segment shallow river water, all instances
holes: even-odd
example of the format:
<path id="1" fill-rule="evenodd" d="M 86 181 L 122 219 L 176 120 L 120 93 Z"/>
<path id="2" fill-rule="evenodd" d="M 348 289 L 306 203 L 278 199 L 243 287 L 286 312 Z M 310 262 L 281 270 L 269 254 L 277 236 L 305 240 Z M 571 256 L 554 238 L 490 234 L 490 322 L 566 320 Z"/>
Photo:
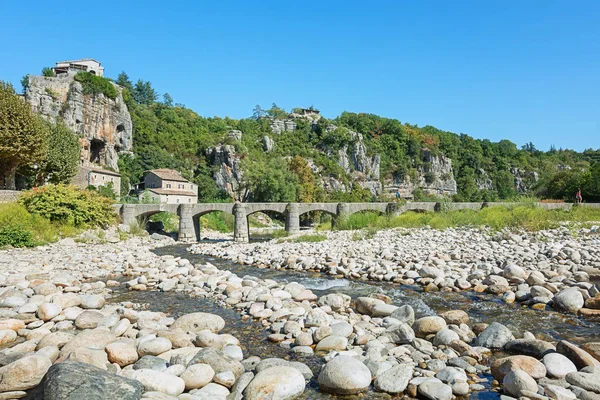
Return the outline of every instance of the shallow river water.
<path id="1" fill-rule="evenodd" d="M 600 321 L 586 320 L 575 316 L 552 311 L 535 310 L 515 304 L 507 305 L 494 296 L 471 292 L 451 293 L 443 292 L 425 293 L 419 287 L 377 282 L 340 279 L 317 273 L 312 274 L 285 270 L 259 269 L 255 267 L 236 264 L 230 261 L 187 253 L 187 245 L 177 245 L 157 249 L 153 252 L 159 255 L 171 255 L 188 259 L 194 264 L 212 263 L 220 269 L 231 271 L 241 277 L 246 275 L 271 279 L 281 282 L 299 282 L 319 296 L 329 293 L 345 293 L 354 298 L 375 292 L 379 292 L 390 296 L 396 305 L 408 304 L 413 307 L 417 318 L 454 309 L 461 309 L 467 312 L 472 322 L 499 322 L 518 332 L 529 331 L 542 339 L 549 340 L 566 339 L 576 343 L 592 341 L 600 341 Z M 165 293 L 129 291 L 116 289 L 112 301 L 129 301 L 146 304 L 149 310 L 165 312 L 175 316 L 198 311 L 214 313 L 224 318 L 227 323 L 222 333 L 230 333 L 239 339 L 246 357 L 255 355 L 263 358 L 276 357 L 301 361 L 308 365 L 316 376 L 322 363 L 319 356 L 300 356 L 292 354 L 287 350 L 267 341 L 267 333 L 259 323 L 252 321 L 244 321 L 234 309 L 221 307 L 211 299 L 195 298 L 182 293 L 170 292 Z M 309 384 L 302 399 L 332 399 L 337 397 L 319 393 L 315 378 Z M 488 400 L 499 398 L 498 394 L 493 392 L 472 393 L 470 399 Z M 389 395 L 373 392 L 368 392 L 352 398 L 369 399 L 390 399 Z"/>

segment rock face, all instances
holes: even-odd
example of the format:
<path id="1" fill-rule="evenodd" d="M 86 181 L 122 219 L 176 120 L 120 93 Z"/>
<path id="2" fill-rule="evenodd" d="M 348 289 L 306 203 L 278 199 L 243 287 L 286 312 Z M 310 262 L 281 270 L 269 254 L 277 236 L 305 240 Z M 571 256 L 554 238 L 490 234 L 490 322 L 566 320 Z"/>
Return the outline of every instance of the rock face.
<path id="1" fill-rule="evenodd" d="M 56 364 L 49 369 L 44 381 L 44 398 L 52 400 L 59 399 L 63 400 L 84 398 L 93 399 L 109 398 L 131 400 L 142 398 L 143 387 L 140 382 L 122 377 L 99 369 L 84 363 L 66 361 L 62 363 Z"/>
<path id="2" fill-rule="evenodd" d="M 240 165 L 240 156 L 236 154 L 234 146 L 230 145 L 218 145 L 214 147 L 209 147 L 206 151 L 207 157 L 211 165 L 218 168 L 213 174 L 213 178 L 220 189 L 224 191 L 235 200 L 242 201 L 246 199 L 248 194 L 245 190 L 242 190 L 241 183 L 243 179 L 243 174 Z"/>
<path id="3" fill-rule="evenodd" d="M 416 169 L 418 173 L 416 179 L 407 175 L 401 178 L 396 177 L 391 181 L 386 183 L 385 191 L 393 194 L 398 188 L 401 196 L 405 198 L 412 198 L 414 189 L 420 188 L 425 194 L 440 195 L 446 195 L 451 196 L 457 194 L 457 184 L 454 178 L 452 164 L 452 160 L 442 155 L 434 155 L 428 150 L 423 150 L 423 166 Z"/>
<path id="4" fill-rule="evenodd" d="M 131 151 L 133 142 L 131 117 L 122 96 L 120 87 L 116 85 L 118 95 L 114 100 L 107 97 L 103 94 L 84 94 L 82 84 L 74 80 L 74 74 L 62 74 L 56 77 L 28 76 L 29 82 L 25 95 L 26 100 L 36 112 L 51 120 L 62 119 L 68 127 L 74 131 L 81 137 L 80 141 L 82 146 L 82 165 L 93 163 L 108 167 L 118 171 L 118 153 Z"/>
<path id="5" fill-rule="evenodd" d="M 367 155 L 367 149 L 364 143 L 362 134 L 354 131 L 348 131 L 351 139 L 351 144 L 343 146 L 337 153 L 338 163 L 362 188 L 367 189 L 374 195 L 380 195 L 383 189 L 380 180 L 380 155 Z M 330 125 L 327 130 L 335 130 L 337 127 Z M 330 156 L 335 157 L 331 150 L 326 150 Z"/>

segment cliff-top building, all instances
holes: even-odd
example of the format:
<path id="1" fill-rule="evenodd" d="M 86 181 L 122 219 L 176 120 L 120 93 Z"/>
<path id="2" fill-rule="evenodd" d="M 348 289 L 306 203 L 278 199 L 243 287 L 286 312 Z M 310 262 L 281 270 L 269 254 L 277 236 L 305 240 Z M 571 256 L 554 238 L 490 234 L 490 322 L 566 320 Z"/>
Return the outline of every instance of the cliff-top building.
<path id="1" fill-rule="evenodd" d="M 56 66 L 52 68 L 56 75 L 65 74 L 71 72 L 81 72 L 79 71 L 89 72 L 95 75 L 103 77 L 104 73 L 104 67 L 102 67 L 99 61 L 89 58 L 84 58 L 79 60 L 69 60 L 60 62 L 56 62 Z"/>

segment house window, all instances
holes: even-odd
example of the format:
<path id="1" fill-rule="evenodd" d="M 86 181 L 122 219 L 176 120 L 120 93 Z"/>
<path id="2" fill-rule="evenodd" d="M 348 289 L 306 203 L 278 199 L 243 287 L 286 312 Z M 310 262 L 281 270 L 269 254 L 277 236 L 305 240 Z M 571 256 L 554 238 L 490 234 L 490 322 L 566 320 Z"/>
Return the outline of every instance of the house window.
<path id="1" fill-rule="evenodd" d="M 176 202 L 179 203 L 179 198 L 178 199 L 177 197 Z"/>
<path id="2" fill-rule="evenodd" d="M 167 188 L 171 188 L 171 184 L 167 184 L 166 186 Z"/>
<path id="3" fill-rule="evenodd" d="M 188 202 L 191 203 L 191 199 L 192 198 L 188 199 Z"/>

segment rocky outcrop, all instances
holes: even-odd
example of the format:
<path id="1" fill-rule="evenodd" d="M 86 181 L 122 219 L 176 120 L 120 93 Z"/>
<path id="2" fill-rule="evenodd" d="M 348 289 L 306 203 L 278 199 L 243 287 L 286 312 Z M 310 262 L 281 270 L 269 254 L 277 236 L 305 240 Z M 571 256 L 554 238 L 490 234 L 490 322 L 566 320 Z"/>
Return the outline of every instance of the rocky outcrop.
<path id="1" fill-rule="evenodd" d="M 540 176 L 537 172 L 533 171 L 526 171 L 522 169 L 511 167 L 509 172 L 514 175 L 514 180 L 515 188 L 519 194 L 523 194 L 527 192 L 529 188 L 536 184 Z"/>
<path id="2" fill-rule="evenodd" d="M 281 134 L 287 132 L 293 132 L 296 130 L 297 124 L 292 120 L 279 120 L 275 119 L 271 121 L 271 128 L 274 134 Z"/>
<path id="3" fill-rule="evenodd" d="M 206 151 L 206 155 L 210 164 L 217 169 L 213 172 L 213 178 L 220 189 L 226 192 L 230 196 L 236 200 L 242 201 L 246 199 L 247 193 L 240 183 L 242 182 L 243 175 L 240 164 L 240 156 L 236 154 L 234 146 L 230 145 L 218 145 L 214 147 L 209 147 Z"/>
<path id="4" fill-rule="evenodd" d="M 457 184 L 454 178 L 452 164 L 452 160 L 442 155 L 437 155 L 433 154 L 428 150 L 423 150 L 423 166 L 417 168 L 417 174 L 411 178 L 408 174 L 400 179 L 398 177 L 386 182 L 385 191 L 392 196 L 398 189 L 402 198 L 412 198 L 415 189 L 421 189 L 424 193 L 432 195 L 438 195 L 451 196 L 457 194 Z"/>
<path id="5" fill-rule="evenodd" d="M 380 179 L 380 155 L 368 155 L 362 134 L 354 131 L 348 131 L 351 138 L 351 143 L 337 150 L 337 154 L 331 149 L 326 147 L 324 150 L 329 156 L 334 157 L 337 155 L 337 162 L 351 178 L 351 180 L 363 188 L 367 189 L 375 196 L 379 196 L 382 192 L 383 188 Z M 326 177 L 322 177 L 323 187 L 328 191 L 333 191 L 337 190 L 348 191 L 352 188 L 351 183 L 347 186 L 337 180 L 333 177 L 330 176 Z M 336 125 L 330 125 L 326 130 L 331 131 L 337 129 Z"/>
<path id="6" fill-rule="evenodd" d="M 476 181 L 477 188 L 480 190 L 493 190 L 493 182 L 486 171 L 485 170 L 480 168 L 477 172 Z"/>
<path id="7" fill-rule="evenodd" d="M 50 120 L 63 119 L 66 125 L 80 136 L 80 140 L 82 147 L 82 165 L 96 164 L 118 170 L 118 153 L 123 152 L 128 152 L 132 150 L 132 124 L 131 117 L 122 97 L 120 88 L 116 84 L 118 95 L 114 100 L 109 98 L 102 94 L 84 94 L 82 84 L 74 80 L 74 74 L 62 74 L 56 77 L 28 76 L 29 82 L 25 97 L 35 111 Z"/>
<path id="8" fill-rule="evenodd" d="M 263 148 L 265 152 L 269 152 L 272 151 L 275 145 L 273 139 L 268 136 L 264 135 L 266 136 L 263 136 Z"/>

